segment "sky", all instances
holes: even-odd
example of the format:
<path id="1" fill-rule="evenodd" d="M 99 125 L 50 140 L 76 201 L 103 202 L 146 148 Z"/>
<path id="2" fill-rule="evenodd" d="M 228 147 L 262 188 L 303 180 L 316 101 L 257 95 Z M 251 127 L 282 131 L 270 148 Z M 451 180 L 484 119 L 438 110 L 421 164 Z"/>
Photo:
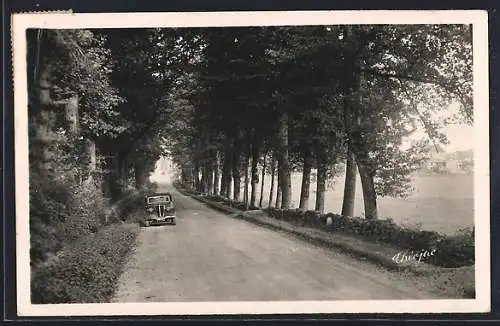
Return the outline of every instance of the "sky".
<path id="1" fill-rule="evenodd" d="M 443 127 L 440 131 L 444 133 L 447 137 L 449 144 L 439 146 L 447 152 L 451 152 L 467 150 L 474 148 L 474 127 L 472 126 L 458 124 L 456 125 L 450 125 Z M 408 139 L 406 143 L 403 143 L 402 149 L 407 149 L 411 141 L 417 141 L 423 139 L 423 138 L 428 139 L 424 130 L 416 130 Z"/>
<path id="2" fill-rule="evenodd" d="M 444 147 L 446 150 L 451 152 L 459 150 L 466 150 L 474 148 L 474 127 L 466 125 L 450 125 L 443 129 L 443 132 L 446 134 L 450 144 Z"/>
<path id="3" fill-rule="evenodd" d="M 450 124 L 441 128 L 440 131 L 446 135 L 449 142 L 449 145 L 441 145 L 441 148 L 447 152 L 451 152 L 467 150 L 474 148 L 474 127 L 464 124 Z M 440 120 L 446 116 L 450 116 L 458 114 L 458 110 L 459 108 L 457 103 L 453 103 L 445 110 L 432 114 L 432 118 L 436 120 Z M 402 148 L 406 148 L 409 142 L 420 140 L 427 137 L 424 128 L 418 130 L 407 139 L 408 143 L 403 145 Z"/>

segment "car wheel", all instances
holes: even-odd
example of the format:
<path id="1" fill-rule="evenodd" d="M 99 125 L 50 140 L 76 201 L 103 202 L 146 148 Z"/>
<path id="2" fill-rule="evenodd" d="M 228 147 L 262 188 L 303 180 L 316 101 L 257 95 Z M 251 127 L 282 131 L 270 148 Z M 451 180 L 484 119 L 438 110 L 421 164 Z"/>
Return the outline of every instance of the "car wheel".
<path id="1" fill-rule="evenodd" d="M 172 221 L 172 225 L 176 225 L 176 221 L 174 218 Z"/>

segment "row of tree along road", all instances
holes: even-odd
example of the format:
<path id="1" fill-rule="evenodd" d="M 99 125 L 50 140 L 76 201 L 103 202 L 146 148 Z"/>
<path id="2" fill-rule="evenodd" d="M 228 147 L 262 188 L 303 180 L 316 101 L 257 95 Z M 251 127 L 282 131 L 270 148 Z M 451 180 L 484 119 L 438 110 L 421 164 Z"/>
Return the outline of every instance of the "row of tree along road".
<path id="1" fill-rule="evenodd" d="M 472 48 L 470 27 L 453 25 L 442 26 L 377 26 L 270 27 L 197 30 L 201 43 L 191 72 L 184 77 L 182 89 L 186 94 L 180 97 L 192 114 L 181 139 L 168 143 L 173 159 L 181 168 L 183 182 L 203 193 L 219 195 L 256 206 L 260 182 L 264 182 L 265 175 L 271 175 L 271 191 L 269 202 L 283 209 L 291 208 L 291 173 L 297 171 L 303 175 L 299 207 L 306 210 L 309 205 L 311 170 L 316 171 L 317 184 L 315 210 L 323 212 L 327 181 L 345 168 L 345 188 L 342 215 L 352 216 L 357 172 L 361 178 L 365 218 L 377 219 L 377 196 L 407 196 L 412 190 L 410 174 L 420 168 L 429 155 L 429 148 L 448 142 L 440 130 L 443 125 L 458 121 L 472 124 Z M 405 149 L 402 143 L 417 130 L 424 130 L 427 138 Z M 444 118 L 450 104 L 460 105 L 460 115 L 450 118 Z"/>

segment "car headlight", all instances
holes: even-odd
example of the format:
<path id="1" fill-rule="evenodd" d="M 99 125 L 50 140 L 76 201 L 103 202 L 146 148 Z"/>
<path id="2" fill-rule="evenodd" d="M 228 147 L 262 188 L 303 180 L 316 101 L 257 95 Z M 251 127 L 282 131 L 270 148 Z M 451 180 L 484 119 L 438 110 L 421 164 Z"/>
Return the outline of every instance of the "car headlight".
<path id="1" fill-rule="evenodd" d="M 147 212 L 152 213 L 154 212 L 153 208 L 147 208 Z"/>

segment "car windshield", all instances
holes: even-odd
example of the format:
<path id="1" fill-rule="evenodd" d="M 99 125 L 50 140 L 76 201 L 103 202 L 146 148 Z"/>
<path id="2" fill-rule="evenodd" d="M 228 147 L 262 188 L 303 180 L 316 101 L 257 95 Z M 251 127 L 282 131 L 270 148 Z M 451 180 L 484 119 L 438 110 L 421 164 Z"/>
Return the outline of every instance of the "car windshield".
<path id="1" fill-rule="evenodd" d="M 171 203 L 171 199 L 170 195 L 160 195 L 158 196 L 152 196 L 147 199 L 148 204 L 166 203 Z"/>

